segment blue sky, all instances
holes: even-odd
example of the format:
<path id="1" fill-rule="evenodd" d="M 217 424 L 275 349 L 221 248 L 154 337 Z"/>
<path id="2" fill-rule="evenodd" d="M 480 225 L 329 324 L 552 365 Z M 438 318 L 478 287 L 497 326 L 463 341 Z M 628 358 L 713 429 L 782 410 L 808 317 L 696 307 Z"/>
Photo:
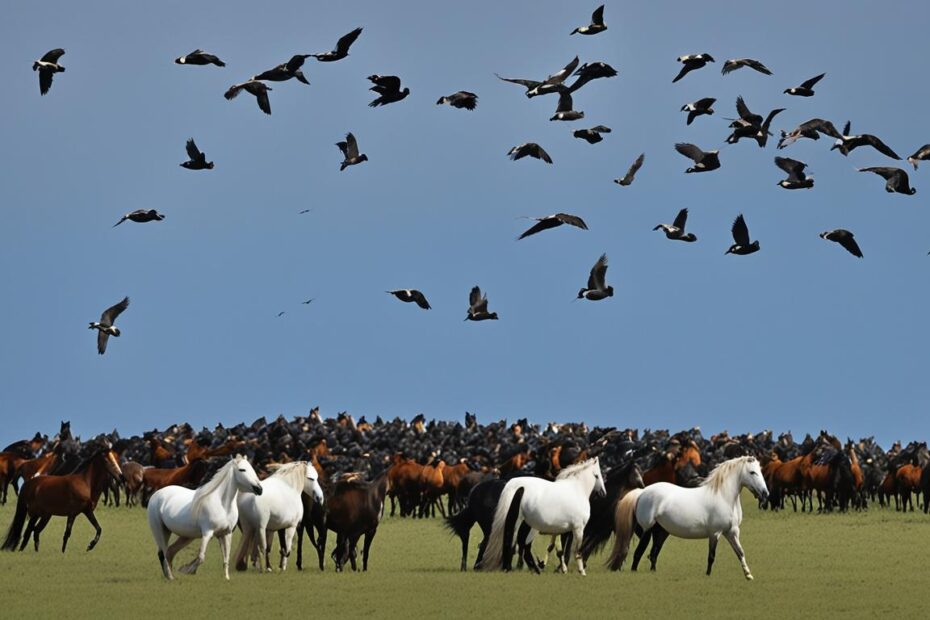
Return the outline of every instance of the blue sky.
<path id="1" fill-rule="evenodd" d="M 774 146 L 724 145 L 737 94 L 757 113 L 785 106 L 772 128 L 787 129 L 816 116 L 878 135 L 903 157 L 930 140 L 925 118 L 929 87 L 919 49 L 930 10 L 925 3 L 896 3 L 891 11 L 870 3 L 781 2 L 776 9 L 742 3 L 607 2 L 607 32 L 593 37 L 567 36 L 590 18 L 593 3 L 525 2 L 423 3 L 66 2 L 16 3 L 3 8 L 0 67 L 6 80 L 0 134 L 4 148 L 0 272 L 5 343 L 0 350 L 0 441 L 56 430 L 61 418 L 84 436 L 117 427 L 124 435 L 185 420 L 197 426 L 303 413 L 318 403 L 327 416 L 346 409 L 358 416 L 460 418 L 467 409 L 482 419 L 583 420 L 593 425 L 750 430 L 832 431 L 849 436 L 874 435 L 881 441 L 926 437 L 927 272 L 930 268 L 926 168 L 910 174 L 917 196 L 888 195 L 880 178 L 853 169 L 893 162 L 865 147 L 844 158 L 826 140 L 797 142 L 782 153 L 808 162 L 817 184 L 808 192 L 779 189 Z M 524 98 L 523 90 L 493 76 L 543 78 L 578 54 L 583 62 L 606 60 L 621 76 L 589 83 L 574 99 L 587 118 L 573 123 L 550 122 L 556 97 Z M 271 84 L 272 117 L 264 116 L 247 93 L 227 103 L 225 89 L 298 53 L 325 52 L 356 25 L 366 28 L 345 61 L 306 63 L 310 87 L 294 82 Z M 98 356 L 87 323 L 126 294 L 133 299 L 105 356 Z M 600 302 L 571 302 L 600 253 L 608 252 L 614 298 Z M 413 93 L 399 104 L 370 110 L 367 75 L 398 74 Z M 679 140 L 721 150 L 722 170 L 702 175 L 682 174 L 689 163 L 672 149 Z M 585 217 L 590 231 L 563 228 L 515 242 L 532 217 L 561 211 Z M 56 46 L 67 50 L 50 95 L 41 98 L 30 62 Z M 731 220 L 742 211 L 762 250 L 751 257 L 725 256 Z M 651 229 L 686 205 L 697 244 L 674 243 Z M 487 292 L 498 322 L 464 323 L 468 291 L 476 283 Z M 336 141 L 352 130 L 370 161 L 340 173 Z M 854 231 L 866 257 L 859 261 L 817 234 L 839 226 Z M 192 172 L 178 167 L 190 136 L 217 165 L 214 171 Z M 679 54 L 709 52 L 719 61 L 673 84 Z M 528 140 L 543 144 L 556 162 L 507 161 L 507 149 Z M 717 114 L 686 127 L 681 105 L 705 96 L 717 97 Z M 176 66 L 172 59 L 199 47 L 221 56 L 227 68 Z M 745 69 L 722 77 L 724 58 L 757 57 L 775 72 L 770 78 Z M 438 97 L 464 88 L 480 95 L 475 112 L 434 105 Z M 383 293 L 404 286 L 423 289 L 434 308 L 427 313 Z M 124 212 L 154 207 L 168 216 L 162 223 L 113 225 Z M 571 130 L 598 124 L 613 127 L 604 142 L 592 146 L 571 137 Z M 787 96 L 781 91 L 826 71 L 811 100 Z M 632 187 L 612 183 L 643 150 L 647 161 Z"/>

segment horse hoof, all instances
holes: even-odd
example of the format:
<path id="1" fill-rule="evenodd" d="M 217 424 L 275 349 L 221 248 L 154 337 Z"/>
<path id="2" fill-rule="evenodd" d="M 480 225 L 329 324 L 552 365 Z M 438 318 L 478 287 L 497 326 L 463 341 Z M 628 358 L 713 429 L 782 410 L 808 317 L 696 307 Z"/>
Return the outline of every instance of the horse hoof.
<path id="1" fill-rule="evenodd" d="M 748 581 L 750 581 L 754 580 L 754 577 L 750 574 L 746 574 L 745 576 Z"/>

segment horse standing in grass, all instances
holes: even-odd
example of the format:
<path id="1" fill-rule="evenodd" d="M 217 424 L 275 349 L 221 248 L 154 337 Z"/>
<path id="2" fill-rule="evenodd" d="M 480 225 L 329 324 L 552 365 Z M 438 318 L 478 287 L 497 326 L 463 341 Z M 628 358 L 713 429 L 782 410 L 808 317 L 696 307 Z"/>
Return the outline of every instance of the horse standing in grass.
<path id="1" fill-rule="evenodd" d="M 389 480 L 387 471 L 371 482 L 364 482 L 358 473 L 344 474 L 336 483 L 332 495 L 327 501 L 326 521 L 328 529 L 332 530 L 337 536 L 336 546 L 333 553 L 336 571 L 341 572 L 346 561 L 350 561 L 353 571 L 357 569 L 356 561 L 358 540 L 364 535 L 363 558 L 363 570 L 367 571 L 370 548 L 384 511 L 384 500 L 389 488 Z"/>
<path id="2" fill-rule="evenodd" d="M 558 572 L 568 572 L 567 558 L 571 556 L 572 544 L 582 547 L 584 530 L 590 516 L 589 497 L 594 490 L 602 497 L 607 495 L 600 469 L 599 460 L 595 458 L 570 466 L 560 471 L 555 481 L 525 477 L 512 479 L 506 484 L 496 507 L 492 530 L 482 559 L 481 568 L 509 570 L 512 558 L 514 530 L 519 522 L 517 545 L 522 548 L 526 563 L 539 573 L 539 567 L 531 553 L 530 547 L 535 531 L 544 535 L 572 534 L 566 544 Z M 580 550 L 575 556 L 580 574 L 586 574 Z"/>
<path id="3" fill-rule="evenodd" d="M 298 461 L 278 466 L 273 475 L 262 481 L 263 492 L 259 495 L 248 493 L 239 495 L 237 500 L 242 537 L 236 560 L 236 570 L 246 570 L 248 553 L 256 546 L 259 554 L 259 560 L 264 563 L 264 570 L 271 572 L 269 533 L 275 531 L 282 532 L 280 570 L 286 570 L 287 558 L 290 554 L 294 535 L 303 518 L 304 508 L 301 495 L 306 494 L 317 503 L 323 503 L 323 491 L 319 484 L 317 471 L 307 461 Z"/>
<path id="4" fill-rule="evenodd" d="M 631 491 L 618 503 L 616 514 L 616 541 L 607 565 L 612 570 L 619 570 L 626 558 L 634 529 L 638 526 L 647 535 L 654 527 L 661 527 L 662 535 L 653 537 L 654 542 L 650 558 L 653 570 L 662 545 L 669 534 L 688 539 L 707 538 L 709 547 L 706 575 L 710 575 L 720 534 L 724 536 L 735 551 L 747 580 L 753 580 L 739 538 L 739 529 L 742 519 L 740 490 L 747 487 L 758 499 L 766 500 L 768 492 L 758 461 L 750 455 L 726 461 L 717 466 L 699 487 L 685 488 L 667 483 L 659 483 Z"/>
<path id="5" fill-rule="evenodd" d="M 102 530 L 94 515 L 94 510 L 110 476 L 122 479 L 117 457 L 108 441 L 98 440 L 87 458 L 79 464 L 75 472 L 68 475 L 49 475 L 30 478 L 25 481 L 20 491 L 14 518 L 2 547 L 6 550 L 14 551 L 19 543 L 20 552 L 25 548 L 31 535 L 34 539 L 34 549 L 38 551 L 40 534 L 53 516 L 65 516 L 67 520 L 61 551 L 65 551 L 76 516 L 83 513 L 97 532 L 87 548 L 89 552 L 99 541 Z M 26 528 L 25 536 L 21 533 L 25 524 Z M 27 515 L 29 520 L 26 526 Z"/>
<path id="6" fill-rule="evenodd" d="M 206 549 L 211 538 L 217 537 L 223 556 L 225 579 L 229 579 L 228 563 L 232 533 L 238 523 L 238 512 L 237 497 L 239 493 L 262 494 L 262 486 L 254 470 L 245 457 L 237 456 L 229 460 L 214 476 L 195 491 L 181 486 L 167 486 L 155 492 L 149 500 L 147 511 L 148 520 L 158 551 L 159 562 L 166 578 L 173 579 L 172 561 L 177 553 L 195 539 L 201 538 L 199 553 L 194 560 L 180 569 L 184 573 L 194 574 L 205 559 Z M 172 533 L 179 537 L 168 546 L 168 542 Z"/>

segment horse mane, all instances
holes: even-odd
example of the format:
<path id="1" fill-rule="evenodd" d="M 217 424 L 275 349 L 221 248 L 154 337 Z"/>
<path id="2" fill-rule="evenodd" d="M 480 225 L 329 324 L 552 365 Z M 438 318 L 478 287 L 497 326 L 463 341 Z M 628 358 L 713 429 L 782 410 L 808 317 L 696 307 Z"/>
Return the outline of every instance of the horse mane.
<path id="1" fill-rule="evenodd" d="M 197 488 L 191 503 L 191 514 L 195 516 L 199 516 L 199 511 L 206 498 L 214 492 L 230 478 L 233 474 L 233 470 L 241 459 L 239 456 L 230 460 L 222 467 L 207 481 Z"/>
<path id="2" fill-rule="evenodd" d="M 746 463 L 756 458 L 752 456 L 744 456 L 725 461 L 716 466 L 704 480 L 700 486 L 709 486 L 714 493 L 720 492 L 727 479 L 734 471 L 743 467 Z"/>
<path id="3" fill-rule="evenodd" d="M 307 477 L 308 465 L 305 461 L 296 461 L 289 463 L 276 465 L 273 473 L 271 477 L 281 479 L 292 488 L 299 493 L 303 491 L 304 485 L 304 481 Z"/>
<path id="4" fill-rule="evenodd" d="M 556 477 L 556 480 L 561 480 L 575 477 L 594 464 L 596 457 L 577 463 L 576 463 L 562 469 Z"/>

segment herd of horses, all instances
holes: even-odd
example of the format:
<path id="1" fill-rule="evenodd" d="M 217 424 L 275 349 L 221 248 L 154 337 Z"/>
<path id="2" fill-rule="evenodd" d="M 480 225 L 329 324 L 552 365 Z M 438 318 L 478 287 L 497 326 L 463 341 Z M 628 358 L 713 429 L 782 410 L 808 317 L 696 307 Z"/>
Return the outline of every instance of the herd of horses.
<path id="1" fill-rule="evenodd" d="M 869 504 L 914 511 L 914 494 L 930 509 L 930 455 L 924 442 L 883 450 L 871 439 L 843 442 L 825 431 L 796 444 L 788 433 L 773 439 L 771 432 L 733 436 L 722 433 L 705 440 L 698 429 L 675 433 L 548 425 L 544 431 L 524 420 L 480 425 L 468 414 L 464 425 L 415 418 L 412 422 L 355 421 L 347 413 L 326 421 L 316 412 L 290 424 L 282 419 L 198 434 L 180 427 L 124 439 L 114 433 L 85 442 L 72 436 L 66 421 L 52 440 L 40 435 L 11 444 L 0 455 L 0 501 L 6 502 L 9 485 L 17 492 L 16 510 L 1 548 L 23 550 L 31 539 L 37 552 L 41 533 L 54 515 L 67 518 L 61 551 L 65 551 L 75 518 L 82 513 L 96 530 L 87 550 L 93 549 L 103 532 L 93 512 L 98 502 L 145 506 L 163 574 L 173 579 L 172 559 L 181 548 L 199 538 L 201 551 L 181 572 L 194 572 L 202 562 L 209 540 L 216 538 L 222 550 L 227 578 L 232 530 L 243 530 L 235 568 L 271 570 L 270 551 L 275 531 L 281 548 L 279 569 L 285 569 L 296 537 L 297 567 L 302 570 L 304 531 L 324 570 L 328 532 L 337 536 L 331 556 L 338 572 L 348 565 L 357 570 L 360 541 L 362 571 L 368 568 L 370 550 L 388 501 L 391 516 L 423 519 L 438 516 L 461 541 L 460 569 L 467 570 L 470 535 L 475 524 L 483 533 L 474 568 L 510 570 L 515 565 L 541 572 L 555 549 L 561 571 L 567 571 L 573 556 L 583 574 L 589 557 L 615 538 L 607 566 L 616 570 L 623 565 L 634 532 L 640 537 L 630 566 L 634 571 L 651 543 L 650 564 L 653 570 L 668 535 L 709 540 L 708 574 L 713 563 L 718 537 L 723 535 L 735 551 L 746 577 L 752 579 L 739 540 L 739 489 L 749 488 L 762 509 L 827 512 L 865 509 Z M 537 533 L 550 539 L 545 553 L 536 557 L 531 546 Z M 272 451 L 283 441 L 289 450 Z"/>

